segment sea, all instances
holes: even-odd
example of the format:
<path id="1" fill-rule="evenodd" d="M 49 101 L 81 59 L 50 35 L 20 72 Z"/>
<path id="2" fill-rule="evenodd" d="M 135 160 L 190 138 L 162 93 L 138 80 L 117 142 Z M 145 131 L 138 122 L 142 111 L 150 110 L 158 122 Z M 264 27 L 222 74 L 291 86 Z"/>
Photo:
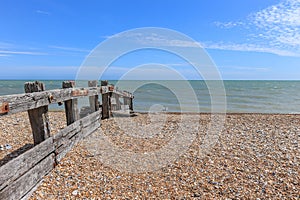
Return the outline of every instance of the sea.
<path id="1" fill-rule="evenodd" d="M 193 112 L 200 112 L 207 113 L 212 112 L 213 108 L 218 106 L 224 108 L 226 113 L 276 113 L 295 114 L 300 113 L 300 81 L 291 81 L 233 80 L 220 81 L 216 84 L 210 84 L 209 81 L 199 80 L 183 81 L 185 80 L 155 81 L 148 80 L 142 81 L 118 81 L 114 80 L 108 82 L 117 86 L 119 90 L 125 90 L 134 93 L 134 110 L 138 112 L 160 111 L 177 112 L 182 112 L 186 111 Z M 0 96 L 7 95 L 24 93 L 24 83 L 31 80 L 0 80 Z M 45 83 L 46 90 L 56 89 L 61 88 L 62 81 L 58 80 L 40 80 Z M 63 106 L 59 106 L 54 104 L 49 107 L 50 110 L 64 110 Z M 82 81 L 75 83 L 80 87 L 86 86 Z M 79 102 L 86 102 L 87 97 Z"/>

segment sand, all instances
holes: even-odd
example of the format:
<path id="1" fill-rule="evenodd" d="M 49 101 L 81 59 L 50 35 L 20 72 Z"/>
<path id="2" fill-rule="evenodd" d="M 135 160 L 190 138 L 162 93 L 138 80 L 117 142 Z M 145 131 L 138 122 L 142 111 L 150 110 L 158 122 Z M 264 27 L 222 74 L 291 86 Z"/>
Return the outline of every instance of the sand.
<path id="1" fill-rule="evenodd" d="M 175 160 L 160 168 L 159 163 L 147 163 L 144 171 L 139 167 L 144 165 L 138 159 L 131 163 L 125 159 L 120 163 L 115 151 L 113 155 L 106 155 L 104 151 L 109 152 L 107 144 L 103 141 L 104 136 L 114 143 L 119 149 L 147 155 L 160 149 L 169 144 L 177 130 L 181 130 L 179 124 L 181 116 L 177 114 L 157 115 L 139 114 L 131 119 L 136 124 L 125 126 L 119 124 L 127 118 L 118 118 L 103 120 L 100 128 L 88 138 L 78 143 L 52 172 L 47 175 L 42 183 L 33 194 L 31 199 L 215 199 L 300 199 L 300 115 L 266 114 L 227 114 L 224 128 L 215 144 L 206 152 L 198 150 L 205 138 L 210 121 L 210 114 L 200 114 L 200 121 L 197 115 L 188 115 L 189 121 L 185 130 L 189 130 L 195 138 L 186 151 L 176 152 L 183 154 Z M 0 160 L 8 153 L 17 149 L 26 144 L 32 144 L 32 138 L 28 124 L 26 113 L 22 113 L 8 117 L 0 118 L 0 132 L 1 144 L 10 143 L 13 149 L 0 152 Z M 54 132 L 64 127 L 64 114 L 57 112 L 50 115 Z M 139 127 L 147 125 L 143 132 L 133 135 Z M 148 136 L 142 134 L 147 132 Z M 187 134 L 179 131 L 183 135 Z"/>

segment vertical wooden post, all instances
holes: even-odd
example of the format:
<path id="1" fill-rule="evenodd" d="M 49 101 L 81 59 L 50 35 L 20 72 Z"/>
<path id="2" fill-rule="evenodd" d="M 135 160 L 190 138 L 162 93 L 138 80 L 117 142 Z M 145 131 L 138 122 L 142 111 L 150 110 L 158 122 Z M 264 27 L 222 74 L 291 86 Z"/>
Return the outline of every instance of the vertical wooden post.
<path id="1" fill-rule="evenodd" d="M 124 106 L 127 105 L 129 106 L 130 102 L 129 104 L 129 98 L 125 97 L 123 97 L 124 101 Z"/>
<path id="2" fill-rule="evenodd" d="M 129 110 L 133 112 L 133 98 L 129 98 Z"/>
<path id="3" fill-rule="evenodd" d="M 41 107 L 29 110 L 28 111 L 29 118 L 32 130 L 34 142 L 34 146 L 40 143 L 46 139 L 50 137 L 50 127 L 48 113 L 48 106 L 44 106 L 42 107 Z M 45 90 L 45 88 L 44 83 L 36 81 L 37 82 L 26 82 L 24 86 L 25 92 L 27 93 L 40 92 Z"/>
<path id="4" fill-rule="evenodd" d="M 78 100 L 76 99 L 72 99 L 64 102 L 65 107 L 65 111 L 67 123 L 67 125 L 73 124 L 72 123 L 79 119 L 77 104 L 78 104 Z M 62 84 L 62 88 L 71 88 L 75 87 L 75 82 L 73 81 L 64 81 Z"/>
<path id="5" fill-rule="evenodd" d="M 116 110 L 121 110 L 121 106 L 120 97 L 118 94 L 115 94 L 116 104 Z"/>
<path id="6" fill-rule="evenodd" d="M 107 93 L 102 94 L 102 119 L 106 119 L 110 117 L 110 94 L 109 92 Z M 108 86 L 108 81 L 101 81 L 101 86 Z"/>
<path id="7" fill-rule="evenodd" d="M 96 96 L 90 96 L 89 99 L 90 106 L 91 112 L 94 112 L 99 110 L 99 108 L 98 95 L 94 95 Z M 88 87 L 97 87 L 97 80 L 92 80 L 94 81 L 88 81 Z"/>

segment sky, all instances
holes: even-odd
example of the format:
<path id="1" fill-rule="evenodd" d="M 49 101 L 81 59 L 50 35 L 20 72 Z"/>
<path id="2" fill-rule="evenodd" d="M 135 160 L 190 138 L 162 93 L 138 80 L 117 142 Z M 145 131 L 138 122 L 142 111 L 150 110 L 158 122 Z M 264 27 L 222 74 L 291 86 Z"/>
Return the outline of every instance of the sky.
<path id="1" fill-rule="evenodd" d="M 228 0 L 224 1 L 216 0 L 187 0 L 183 1 L 173 0 L 100 0 L 75 1 L 67 0 L 0 0 L 0 79 L 27 79 L 50 80 L 76 79 L 79 68 L 93 49 L 116 34 L 133 29 L 147 27 L 157 27 L 170 29 L 186 35 L 202 46 L 217 68 L 222 79 L 227 80 L 299 80 L 300 74 L 300 0 Z M 188 79 L 201 79 L 201 76 L 196 75 L 191 65 L 181 58 L 170 53 L 156 50 L 143 50 L 135 52 L 130 52 L 111 63 L 109 70 L 102 79 L 117 79 L 121 77 L 124 68 L 129 69 L 142 65 L 152 68 L 149 63 L 158 63 L 176 70 Z M 168 79 L 168 73 L 154 71 L 153 77 L 158 74 L 164 74 L 163 78 Z M 193 45 L 181 42 L 184 48 L 193 48 Z M 175 45 L 166 39 L 161 44 Z M 141 78 L 137 72 L 134 78 Z"/>

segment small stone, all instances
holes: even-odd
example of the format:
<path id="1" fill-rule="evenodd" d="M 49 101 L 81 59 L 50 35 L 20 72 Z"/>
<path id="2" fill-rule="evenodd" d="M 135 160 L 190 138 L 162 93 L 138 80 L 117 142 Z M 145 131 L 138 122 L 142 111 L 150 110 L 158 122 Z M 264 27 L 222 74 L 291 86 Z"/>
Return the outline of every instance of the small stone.
<path id="1" fill-rule="evenodd" d="M 5 144 L 6 151 L 7 150 L 8 150 L 12 148 L 13 147 L 9 144 Z"/>
<path id="2" fill-rule="evenodd" d="M 78 194 L 78 190 L 74 190 L 72 193 L 73 196 L 77 196 Z"/>

